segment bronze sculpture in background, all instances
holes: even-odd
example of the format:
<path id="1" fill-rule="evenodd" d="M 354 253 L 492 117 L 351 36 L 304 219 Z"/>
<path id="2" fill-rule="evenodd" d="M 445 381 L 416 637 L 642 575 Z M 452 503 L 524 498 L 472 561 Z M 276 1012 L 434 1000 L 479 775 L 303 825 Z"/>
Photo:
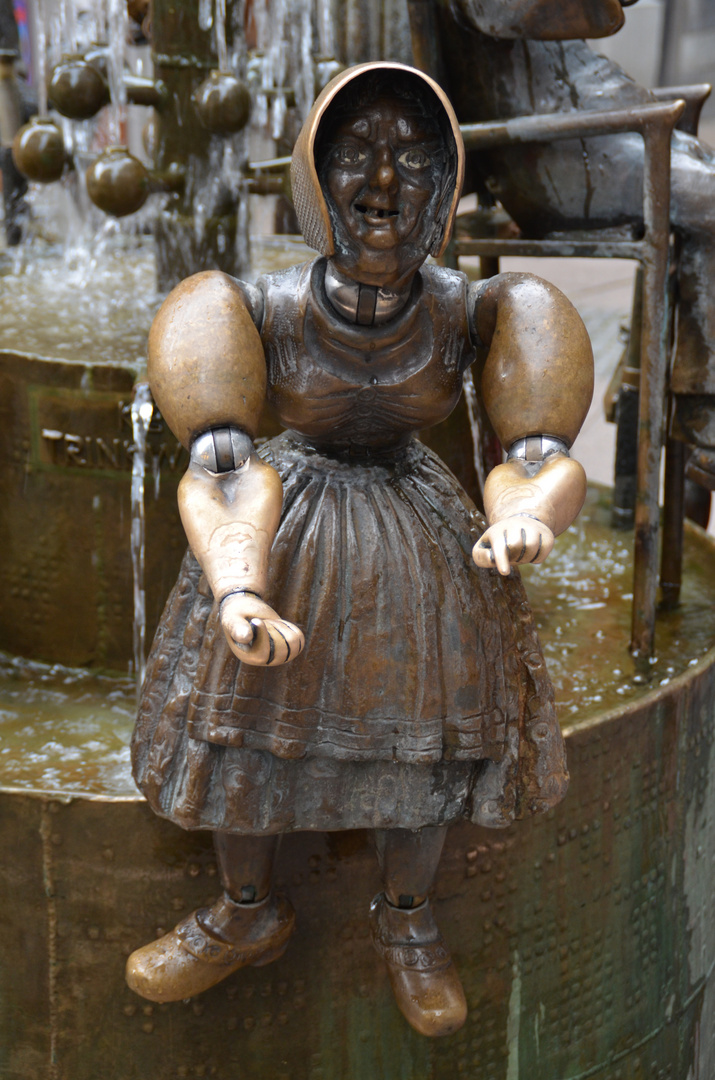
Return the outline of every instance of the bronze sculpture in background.
<path id="1" fill-rule="evenodd" d="M 637 84 L 628 74 L 581 39 L 611 36 L 624 24 L 623 0 L 409 0 L 416 64 L 443 82 L 462 123 L 641 106 L 663 98 L 667 90 L 654 92 Z M 592 230 L 642 224 L 644 144 L 635 132 L 600 138 L 591 137 L 500 148 L 472 156 L 467 165 L 468 187 L 500 201 L 526 236 L 539 237 L 571 229 Z M 711 284 L 715 268 L 715 153 L 686 130 L 678 130 L 672 137 L 670 217 L 679 246 L 676 270 L 678 314 L 670 389 L 673 395 L 672 433 L 697 451 L 697 481 L 715 489 L 715 313 Z M 688 97 L 688 88 L 675 87 L 670 97 Z"/>
<path id="2" fill-rule="evenodd" d="M 567 455 L 589 405 L 593 380 L 590 342 L 578 314 L 558 290 L 531 275 L 509 274 L 470 286 L 463 274 L 424 263 L 448 243 L 461 187 L 464 153 L 454 111 L 435 81 L 401 64 L 375 63 L 344 71 L 320 95 L 296 144 L 292 167 L 296 209 L 306 240 L 321 256 L 310 263 L 264 277 L 255 288 L 211 271 L 186 280 L 166 299 L 150 335 L 150 379 L 159 408 L 192 456 L 179 498 L 190 548 L 153 645 L 133 746 L 135 777 L 154 810 L 184 828 L 212 830 L 225 895 L 129 957 L 128 985 L 152 1001 L 175 1001 L 203 991 L 245 964 L 262 965 L 281 956 L 294 927 L 294 910 L 272 890 L 273 864 L 284 832 L 372 828 L 385 889 L 370 909 L 373 943 L 385 960 L 398 1006 L 418 1032 L 440 1036 L 459 1029 L 467 1014 L 462 986 L 427 900 L 449 823 L 465 817 L 492 828 L 549 809 L 564 796 L 568 777 L 552 692 L 516 563 L 541 561 L 579 511 L 586 490 L 583 469 Z M 484 403 L 510 457 L 489 476 L 485 496 L 489 528 L 441 461 L 413 435 L 449 415 L 460 395 L 463 371 L 480 355 Z M 256 452 L 253 443 L 263 393 L 288 430 Z"/>

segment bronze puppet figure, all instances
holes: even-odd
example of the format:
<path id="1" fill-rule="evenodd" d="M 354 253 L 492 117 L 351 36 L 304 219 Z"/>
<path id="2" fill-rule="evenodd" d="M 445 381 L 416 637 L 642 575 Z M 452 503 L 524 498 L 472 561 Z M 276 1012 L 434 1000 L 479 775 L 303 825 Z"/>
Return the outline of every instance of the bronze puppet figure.
<path id="1" fill-rule="evenodd" d="M 568 778 L 551 688 L 516 563 L 542 561 L 583 504 L 586 476 L 567 453 L 589 407 L 593 357 L 581 318 L 558 290 L 531 275 L 507 274 L 471 286 L 463 274 L 424 263 L 448 242 L 461 187 L 464 152 L 453 108 L 434 80 L 402 64 L 372 63 L 344 71 L 319 96 L 296 145 L 293 162 L 294 203 L 306 239 L 321 257 L 246 286 L 214 271 L 194 276 L 177 287 L 160 310 L 150 336 L 150 380 L 161 412 L 192 454 L 179 499 L 190 548 L 153 644 L 133 745 L 134 776 L 155 811 L 187 829 L 209 829 L 213 834 L 224 892 L 214 905 L 190 914 L 170 933 L 132 954 L 127 964 L 128 983 L 138 993 L 156 1002 L 188 998 L 247 964 L 262 965 L 282 955 L 296 919 L 288 900 L 273 893 L 272 871 L 280 836 L 295 830 L 373 829 L 385 891 L 372 902 L 372 941 L 387 965 L 398 1006 L 412 1026 L 426 1035 L 447 1035 L 463 1025 L 467 1006 L 458 976 L 427 899 L 449 824 L 463 817 L 493 828 L 552 807 L 564 796 Z M 414 432 L 437 423 L 452 411 L 477 347 L 488 350 L 481 393 L 510 458 L 489 475 L 485 498 L 489 527 L 439 458 L 416 439 Z M 264 394 L 288 430 L 256 452 L 252 443 Z"/>

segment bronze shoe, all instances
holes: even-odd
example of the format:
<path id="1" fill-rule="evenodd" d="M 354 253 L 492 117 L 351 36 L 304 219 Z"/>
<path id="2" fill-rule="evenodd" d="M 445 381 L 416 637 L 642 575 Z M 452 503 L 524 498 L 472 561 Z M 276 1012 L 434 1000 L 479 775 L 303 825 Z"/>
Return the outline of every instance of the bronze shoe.
<path id="1" fill-rule="evenodd" d="M 130 988 L 143 997 L 156 1002 L 176 1001 L 194 996 L 216 984 L 243 966 L 262 966 L 282 956 L 295 926 L 295 912 L 287 900 L 271 894 L 263 900 L 252 904 L 237 904 L 224 894 L 212 907 L 197 910 L 182 921 L 169 933 L 132 953 L 126 964 L 126 981 Z"/>
<path id="2" fill-rule="evenodd" d="M 421 1034 L 429 1036 L 449 1035 L 461 1028 L 467 1017 L 467 1004 L 462 986 L 448 949 L 434 920 L 428 900 L 412 909 L 396 908 L 388 902 L 383 893 L 372 901 L 370 912 L 371 932 L 374 946 L 386 963 L 391 985 L 398 1007 L 410 1025 Z"/>

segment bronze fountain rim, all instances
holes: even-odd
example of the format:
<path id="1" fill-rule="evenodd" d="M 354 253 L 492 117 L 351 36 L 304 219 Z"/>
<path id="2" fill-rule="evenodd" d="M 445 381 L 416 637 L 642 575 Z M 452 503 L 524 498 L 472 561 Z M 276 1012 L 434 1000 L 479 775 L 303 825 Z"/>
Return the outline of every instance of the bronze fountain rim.
<path id="1" fill-rule="evenodd" d="M 568 749 L 571 742 L 593 733 L 595 729 L 607 726 L 617 720 L 623 720 L 653 706 L 656 702 L 675 697 L 697 678 L 715 665 L 715 644 L 698 661 L 667 684 L 648 691 L 634 701 L 620 707 L 611 708 L 577 724 L 562 723 L 562 731 Z M 0 796 L 20 796 L 43 801 L 69 804 L 77 801 L 107 804 L 133 804 L 146 803 L 146 799 L 140 794 L 113 795 L 78 791 L 70 793 L 51 789 L 16 787 L 0 783 Z"/>
<path id="2" fill-rule="evenodd" d="M 622 706 L 614 706 L 596 714 L 592 718 L 577 722 L 566 720 L 560 723 L 562 733 L 567 745 L 571 738 L 590 733 L 597 727 L 611 723 L 615 720 L 638 712 L 645 707 L 650 707 L 657 702 L 666 700 L 671 697 L 676 697 L 697 677 L 715 665 L 715 642 L 697 661 L 675 676 L 664 686 L 659 685 L 648 689 L 634 700 Z M 685 520 L 684 525 L 686 537 L 689 533 L 703 546 L 710 549 L 710 553 L 715 560 L 715 538 L 695 523 Z M 588 479 L 588 487 L 606 493 L 612 490 L 608 485 Z"/>
<path id="3" fill-rule="evenodd" d="M 595 729 L 607 726 L 617 720 L 636 715 L 642 710 L 651 708 L 655 703 L 677 697 L 697 678 L 715 666 L 715 643 L 696 662 L 674 677 L 664 686 L 652 687 L 634 700 L 620 707 L 616 706 L 597 713 L 589 719 L 576 723 L 562 722 L 561 729 L 568 748 L 570 742 L 592 734 Z M 0 779 L 0 796 L 12 795 L 69 805 L 76 801 L 111 804 L 135 804 L 146 803 L 146 799 L 140 792 L 118 795 L 89 792 L 70 792 L 39 788 L 27 788 L 4 784 Z M 686 534 L 690 533 L 702 544 L 709 549 L 715 560 L 715 538 L 694 523 L 685 521 Z M 605 492 L 611 489 L 606 485 L 589 480 L 589 487 Z"/>

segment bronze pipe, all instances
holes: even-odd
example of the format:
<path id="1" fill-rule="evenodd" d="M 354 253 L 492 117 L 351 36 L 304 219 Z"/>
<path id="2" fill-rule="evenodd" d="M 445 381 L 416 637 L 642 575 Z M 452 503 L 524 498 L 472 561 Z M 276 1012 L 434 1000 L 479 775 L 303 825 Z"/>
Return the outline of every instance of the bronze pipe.
<path id="1" fill-rule="evenodd" d="M 163 82 L 148 78 L 131 74 L 125 74 L 123 79 L 128 101 L 132 104 L 152 107 L 160 109 L 167 103 L 167 90 Z"/>
<path id="2" fill-rule="evenodd" d="M 646 128 L 660 122 L 672 129 L 685 107 L 685 103 L 681 101 L 656 103 L 623 109 L 553 115 L 547 114 L 520 117 L 505 121 L 496 121 L 459 125 L 466 149 L 483 149 L 494 146 L 585 137 L 603 136 L 608 134 L 630 131 L 645 133 Z"/>
<path id="3" fill-rule="evenodd" d="M 658 115 L 652 113 L 643 130 L 645 144 L 644 167 L 644 184 L 645 254 L 643 260 L 644 292 L 639 413 L 639 444 L 635 517 L 634 587 L 631 647 L 638 666 L 645 672 L 654 651 L 657 579 L 660 462 L 663 440 L 668 318 L 667 296 L 670 228 L 670 144 L 673 128 L 683 109 L 682 103 L 677 101 L 676 106 L 666 106 L 671 112 Z"/>
<path id="4" fill-rule="evenodd" d="M 712 90 L 711 84 L 705 83 L 653 88 L 651 92 L 657 101 L 667 101 L 684 100 L 685 108 L 677 125 L 678 129 L 693 135 L 697 135 L 701 111 Z"/>
<path id="5" fill-rule="evenodd" d="M 668 511 L 664 515 L 661 560 L 661 605 L 666 610 L 676 608 L 679 602 L 682 579 L 682 567 L 684 532 L 685 496 L 685 473 L 686 445 L 678 440 L 669 437 L 666 441 L 664 490 L 664 504 Z"/>

